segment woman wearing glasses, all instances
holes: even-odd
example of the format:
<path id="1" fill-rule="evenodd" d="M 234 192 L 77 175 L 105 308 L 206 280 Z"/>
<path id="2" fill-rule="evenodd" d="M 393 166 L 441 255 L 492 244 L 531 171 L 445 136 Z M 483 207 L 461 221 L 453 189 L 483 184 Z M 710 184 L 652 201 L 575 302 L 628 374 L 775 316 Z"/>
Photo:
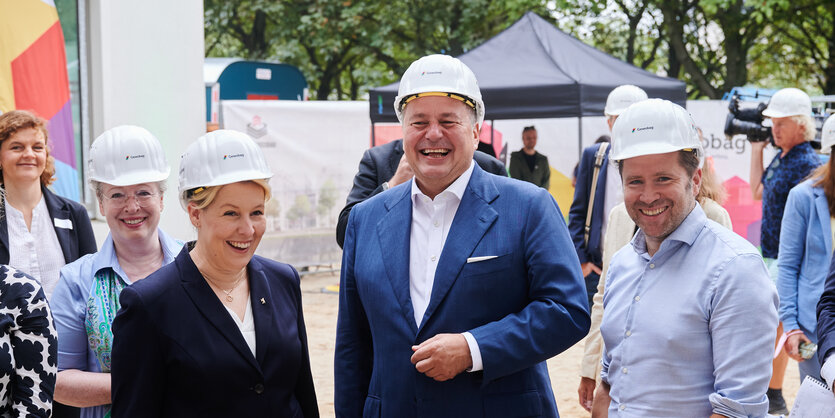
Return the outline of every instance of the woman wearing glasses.
<path id="1" fill-rule="evenodd" d="M 163 195 L 169 168 L 159 141 L 147 130 L 134 126 L 120 126 L 109 130 L 96 139 L 90 150 L 89 169 L 91 187 L 95 190 L 101 212 L 105 217 L 110 230 L 101 250 L 64 267 L 61 271 L 61 278 L 51 301 L 59 338 L 58 351 L 58 375 L 54 399 L 61 403 L 82 408 L 81 417 L 109 417 L 111 397 L 111 350 L 113 339 L 111 324 L 119 308 L 119 295 L 123 288 L 145 277 L 173 260 L 183 246 L 158 228 L 163 205 Z"/>

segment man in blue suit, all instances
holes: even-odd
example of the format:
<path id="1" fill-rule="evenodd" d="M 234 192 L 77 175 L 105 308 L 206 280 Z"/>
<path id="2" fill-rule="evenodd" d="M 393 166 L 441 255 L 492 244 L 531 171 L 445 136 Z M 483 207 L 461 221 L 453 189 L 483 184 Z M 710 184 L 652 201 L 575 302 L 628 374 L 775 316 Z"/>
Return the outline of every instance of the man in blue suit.
<path id="1" fill-rule="evenodd" d="M 343 256 L 335 360 L 335 408 L 337 417 L 469 417 L 558 416 L 545 360 L 569 348 L 586 334 L 590 323 L 580 267 L 559 209 L 548 192 L 531 184 L 485 173 L 472 160 L 485 110 L 474 74 L 460 61 L 449 56 L 433 55 L 416 60 L 404 74 L 394 108 L 403 126 L 405 154 L 416 177 L 354 206 L 348 221 Z"/>

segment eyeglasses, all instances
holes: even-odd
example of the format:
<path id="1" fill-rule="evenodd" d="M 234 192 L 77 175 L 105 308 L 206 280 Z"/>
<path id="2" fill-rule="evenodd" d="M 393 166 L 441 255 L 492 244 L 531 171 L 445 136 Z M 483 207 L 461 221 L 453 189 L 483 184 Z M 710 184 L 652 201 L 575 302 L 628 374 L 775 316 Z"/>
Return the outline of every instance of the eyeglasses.
<path id="1" fill-rule="evenodd" d="M 153 198 L 157 196 L 157 193 L 145 190 L 139 190 L 132 195 L 137 204 L 142 207 L 147 206 L 152 202 Z M 124 193 L 116 192 L 108 195 L 102 196 L 116 206 L 125 206 L 131 196 Z"/>

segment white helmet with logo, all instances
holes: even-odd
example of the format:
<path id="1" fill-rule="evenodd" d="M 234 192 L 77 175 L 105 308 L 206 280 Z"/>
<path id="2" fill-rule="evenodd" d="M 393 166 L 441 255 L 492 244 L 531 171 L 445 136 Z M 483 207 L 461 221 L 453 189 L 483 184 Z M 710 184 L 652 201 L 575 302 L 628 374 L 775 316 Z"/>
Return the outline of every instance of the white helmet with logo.
<path id="1" fill-rule="evenodd" d="M 247 180 L 268 179 L 273 175 L 268 166 L 260 148 L 248 135 L 232 130 L 216 130 L 199 138 L 187 148 L 180 161 L 179 180 L 179 185 L 178 189 L 183 207 L 187 205 L 187 192 L 192 189 L 229 184 Z"/>
<path id="2" fill-rule="evenodd" d="M 403 123 L 403 110 L 410 101 L 418 97 L 427 96 L 445 96 L 461 101 L 476 110 L 476 124 L 480 126 L 484 120 L 485 108 L 475 75 L 463 62 L 456 58 L 445 55 L 436 54 L 422 57 L 412 63 L 401 78 L 398 94 L 394 102 L 395 111 L 399 121 Z"/>
<path id="3" fill-rule="evenodd" d="M 833 146 L 835 146 L 835 113 L 827 118 L 822 128 L 821 135 L 821 152 L 826 154 L 830 154 Z"/>
<path id="4" fill-rule="evenodd" d="M 617 116 L 624 112 L 631 104 L 648 99 L 647 93 L 642 89 L 636 86 L 626 84 L 628 85 L 622 85 L 612 90 L 608 95 L 604 111 L 605 116 Z"/>
<path id="5" fill-rule="evenodd" d="M 804 115 L 811 116 L 812 112 L 811 98 L 803 91 L 796 88 L 785 88 L 776 92 L 771 98 L 766 109 L 762 112 L 763 116 L 774 118 L 779 118 L 800 115 Z"/>
<path id="6" fill-rule="evenodd" d="M 124 186 L 162 181 L 168 178 L 170 169 L 161 145 L 155 136 L 142 127 L 126 125 L 122 125 L 110 129 L 101 134 L 91 145 L 88 162 L 88 178 L 92 181 L 118 186 Z"/>
<path id="7" fill-rule="evenodd" d="M 704 158 L 704 153 L 696 127 L 691 115 L 682 107 L 669 101 L 660 99 L 648 99 L 632 105 L 618 117 L 613 126 L 612 152 L 611 157 L 613 161 L 621 161 L 633 157 L 667 153 L 682 150 L 696 150 L 701 166 Z"/>

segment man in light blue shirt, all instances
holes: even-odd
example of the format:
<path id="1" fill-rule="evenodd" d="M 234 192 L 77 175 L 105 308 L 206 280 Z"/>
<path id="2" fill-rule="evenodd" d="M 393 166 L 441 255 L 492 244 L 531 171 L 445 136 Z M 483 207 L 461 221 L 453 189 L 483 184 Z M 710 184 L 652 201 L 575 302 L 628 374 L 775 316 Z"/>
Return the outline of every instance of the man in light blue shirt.
<path id="1" fill-rule="evenodd" d="M 697 417 L 760 417 L 766 415 L 768 406 L 766 391 L 771 372 L 771 361 L 777 321 L 777 294 L 758 251 L 747 241 L 707 218 L 695 199 L 700 187 L 703 152 L 692 119 L 685 109 L 668 101 L 652 99 L 631 106 L 615 123 L 612 158 L 618 165 L 624 185 L 624 200 L 630 216 L 640 228 L 631 243 L 615 254 L 610 265 L 604 297 L 605 312 L 601 327 L 605 345 L 601 375 L 603 383 L 596 394 L 594 412 L 624 417 Z"/>

